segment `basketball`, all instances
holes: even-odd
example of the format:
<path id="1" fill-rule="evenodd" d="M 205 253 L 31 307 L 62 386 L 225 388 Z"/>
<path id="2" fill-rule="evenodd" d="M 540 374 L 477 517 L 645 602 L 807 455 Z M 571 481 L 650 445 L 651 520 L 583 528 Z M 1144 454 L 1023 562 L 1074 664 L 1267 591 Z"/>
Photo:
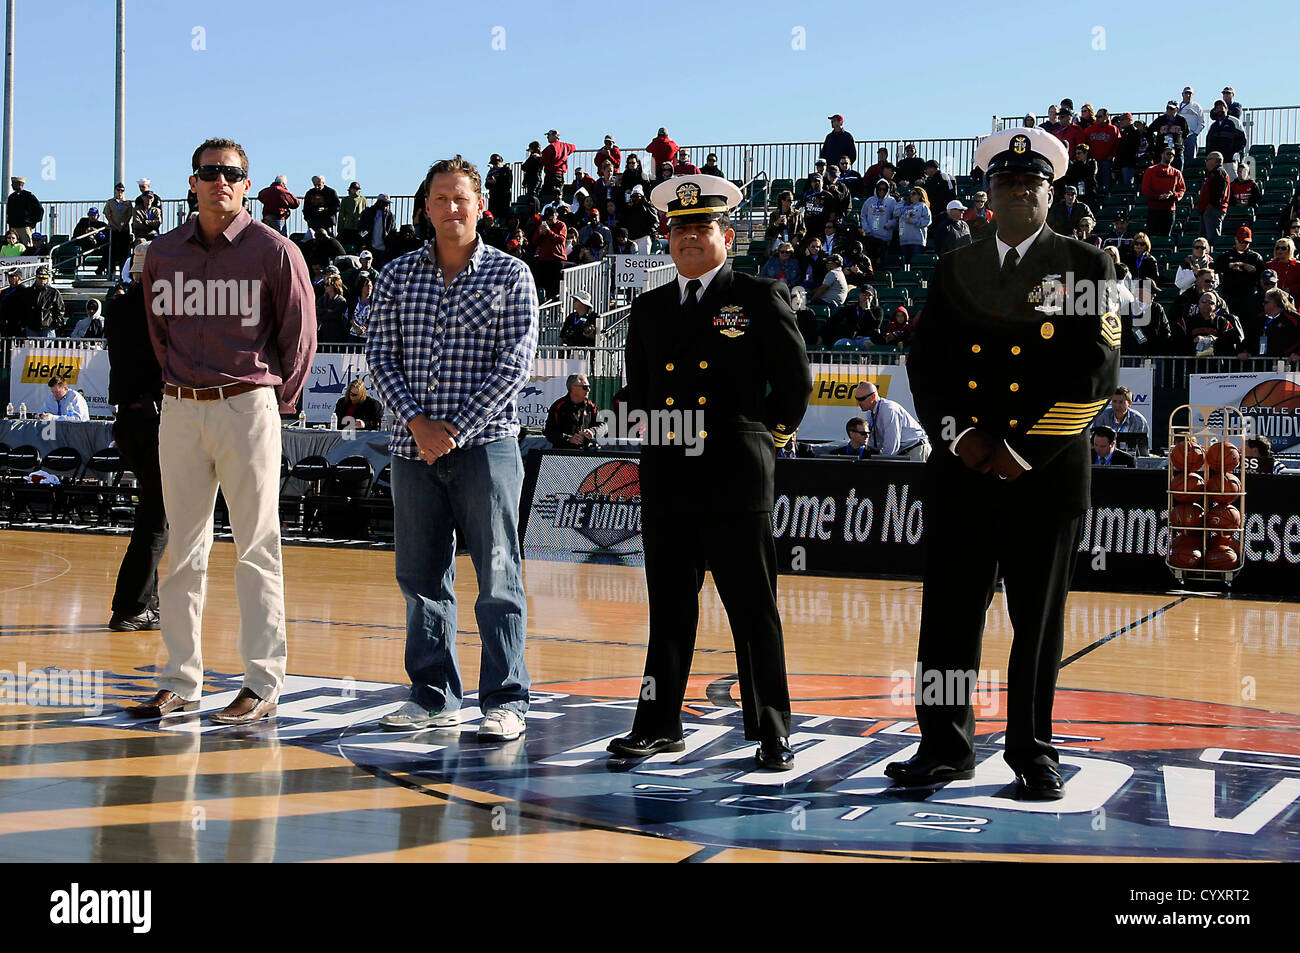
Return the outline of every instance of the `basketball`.
<path id="1" fill-rule="evenodd" d="M 1242 455 L 1235 445 L 1225 442 L 1217 442 L 1210 445 L 1206 455 L 1206 461 L 1211 471 L 1216 472 L 1232 472 L 1238 470 Z"/>
<path id="2" fill-rule="evenodd" d="M 1242 483 L 1239 477 L 1230 472 L 1211 473 L 1209 480 L 1205 485 L 1210 501 L 1231 502 L 1239 498 L 1242 493 Z"/>
<path id="3" fill-rule="evenodd" d="M 1243 524 L 1243 518 L 1239 509 L 1230 503 L 1218 503 L 1210 507 L 1205 517 L 1204 525 L 1212 530 L 1227 531 L 1239 530 Z"/>
<path id="4" fill-rule="evenodd" d="M 1258 384 L 1241 398 L 1239 406 L 1243 409 L 1254 407 L 1275 407 L 1300 408 L 1300 384 L 1281 379 L 1275 379 Z"/>
<path id="5" fill-rule="evenodd" d="M 1175 528 L 1194 528 L 1199 529 L 1205 525 L 1205 510 L 1197 503 L 1176 503 L 1172 509 L 1170 516 L 1170 525 Z"/>
<path id="6" fill-rule="evenodd" d="M 1199 568 L 1203 554 L 1200 533 L 1183 533 L 1176 537 L 1170 551 L 1168 559 L 1169 565 L 1183 569 L 1194 569 Z"/>
<path id="7" fill-rule="evenodd" d="M 1239 557 L 1235 548 L 1227 545 L 1220 544 L 1210 546 L 1205 558 L 1205 565 L 1207 569 L 1216 570 L 1228 570 L 1235 569 L 1239 562 Z"/>
<path id="8" fill-rule="evenodd" d="M 1194 470 L 1174 472 L 1171 476 L 1170 488 L 1173 494 L 1174 501 L 1182 503 L 1197 503 L 1203 499 L 1202 492 L 1206 483 L 1199 473 Z"/>
<path id="9" fill-rule="evenodd" d="M 1205 452 L 1198 444 L 1188 438 L 1182 438 L 1175 444 L 1170 454 L 1170 464 L 1173 469 L 1181 471 L 1198 471 L 1203 467 L 1205 460 Z"/>
<path id="10" fill-rule="evenodd" d="M 620 460 L 603 463 L 584 477 L 578 489 L 579 495 L 590 495 L 603 496 L 613 500 L 628 500 L 640 497 L 639 476 L 639 468 L 636 462 Z"/>

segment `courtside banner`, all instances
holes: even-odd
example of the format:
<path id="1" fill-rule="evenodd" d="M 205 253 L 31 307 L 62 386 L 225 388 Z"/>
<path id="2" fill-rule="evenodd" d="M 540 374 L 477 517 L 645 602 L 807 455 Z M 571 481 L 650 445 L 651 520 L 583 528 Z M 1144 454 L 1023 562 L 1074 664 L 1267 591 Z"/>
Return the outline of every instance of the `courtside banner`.
<path id="1" fill-rule="evenodd" d="M 1190 375 L 1189 404 L 1196 406 L 1232 406 L 1240 408 L 1248 427 L 1253 427 L 1254 433 L 1269 440 L 1275 453 L 1293 454 L 1300 451 L 1300 372 L 1267 372 L 1206 375 Z M 1218 419 L 1209 421 L 1211 425 L 1223 425 Z"/>
<path id="2" fill-rule="evenodd" d="M 50 378 L 57 375 L 64 377 L 71 389 L 81 392 L 86 401 L 90 418 L 112 418 L 113 413 L 108 397 L 109 360 L 105 349 L 96 346 L 63 348 L 39 347 L 16 347 L 11 353 L 10 382 L 10 400 L 16 411 L 25 402 L 29 416 L 37 414 L 50 392 L 48 385 Z"/>
<path id="3" fill-rule="evenodd" d="M 305 412 L 309 423 L 327 423 L 352 380 L 360 378 L 365 385 L 369 396 L 376 396 L 364 353 L 316 353 L 311 371 L 302 395 L 302 408 Z"/>
<path id="4" fill-rule="evenodd" d="M 773 526 L 780 572 L 846 576 L 898 575 L 920 577 L 924 566 L 924 465 L 920 463 L 821 458 L 777 461 Z M 639 473 L 635 457 L 543 452 L 523 547 L 527 558 L 641 565 Z M 1176 585 L 1163 560 L 1169 549 L 1166 473 L 1162 470 L 1093 469 L 1092 507 L 1083 515 L 1073 587 L 1082 590 L 1162 591 Z M 1300 476 L 1247 474 L 1244 536 L 1246 566 L 1233 583 L 1233 591 L 1295 595 L 1300 589 Z"/>
<path id="5" fill-rule="evenodd" d="M 555 401 L 568 394 L 567 379 L 570 374 L 588 373 L 586 360 L 551 358 L 539 358 L 534 361 L 533 376 L 517 396 L 517 407 L 521 427 L 544 428 L 550 407 Z"/>

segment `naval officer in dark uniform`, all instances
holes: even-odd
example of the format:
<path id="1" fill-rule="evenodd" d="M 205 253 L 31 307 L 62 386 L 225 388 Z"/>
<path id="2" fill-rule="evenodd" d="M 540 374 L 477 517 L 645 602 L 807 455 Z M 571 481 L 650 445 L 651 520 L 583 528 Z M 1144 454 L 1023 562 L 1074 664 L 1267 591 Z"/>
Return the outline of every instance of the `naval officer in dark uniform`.
<path id="1" fill-rule="evenodd" d="M 711 572 L 733 632 L 746 738 L 760 742 L 756 757 L 761 767 L 784 771 L 794 766 L 790 741 L 790 708 L 781 624 L 776 603 L 776 556 L 771 523 L 776 452 L 790 442 L 810 400 L 812 378 L 785 284 L 732 272 L 726 257 L 734 239 L 727 212 L 742 200 L 739 190 L 724 178 L 689 174 L 664 181 L 653 190 L 650 201 L 668 216 L 670 252 L 678 270 L 678 280 L 637 297 L 631 309 L 625 351 L 629 410 L 643 410 L 650 418 L 640 464 L 644 554 L 649 602 L 649 639 L 644 683 L 630 735 L 610 742 L 609 751 L 623 758 L 684 749 L 681 711 L 696 638 L 699 593 L 706 568 Z"/>
<path id="2" fill-rule="evenodd" d="M 1051 746 L 1053 700 L 1063 641 L 1065 606 L 1083 513 L 1090 504 L 1089 425 L 1113 394 L 1117 381 L 1121 327 L 1113 309 L 1114 273 L 1112 262 L 1095 247 L 1056 234 L 1045 226 L 1055 181 L 1068 169 L 1068 155 L 1060 140 L 1035 128 L 1012 128 L 991 136 L 976 151 L 976 164 L 989 171 L 990 201 L 999 228 L 995 239 L 954 250 L 940 258 L 907 364 L 916 410 L 928 433 L 942 435 L 926 466 L 925 571 L 915 696 L 921 739 L 916 757 L 887 765 L 886 775 L 901 785 L 918 786 L 973 777 L 975 724 L 970 698 L 979 664 L 983 627 L 999 575 L 1004 579 L 1007 609 L 1014 632 L 1009 664 L 1004 757 L 1016 773 L 1018 798 L 1050 801 L 1064 795 L 1057 751 Z"/>

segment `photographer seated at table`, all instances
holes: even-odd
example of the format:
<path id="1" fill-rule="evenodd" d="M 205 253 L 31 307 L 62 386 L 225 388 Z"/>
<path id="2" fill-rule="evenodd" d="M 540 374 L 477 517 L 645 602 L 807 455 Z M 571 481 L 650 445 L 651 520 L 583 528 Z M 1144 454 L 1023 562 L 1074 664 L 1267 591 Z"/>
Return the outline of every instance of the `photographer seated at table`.
<path id="1" fill-rule="evenodd" d="M 72 390 L 62 376 L 54 376 L 48 381 L 49 392 L 38 415 L 38 419 L 46 420 L 89 421 L 88 407 L 84 398 L 77 390 Z"/>
<path id="2" fill-rule="evenodd" d="M 375 430 L 380 428 L 382 417 L 382 408 L 378 401 L 368 396 L 364 382 L 360 379 L 353 379 L 347 390 L 337 403 L 334 411 L 340 428 Z"/>

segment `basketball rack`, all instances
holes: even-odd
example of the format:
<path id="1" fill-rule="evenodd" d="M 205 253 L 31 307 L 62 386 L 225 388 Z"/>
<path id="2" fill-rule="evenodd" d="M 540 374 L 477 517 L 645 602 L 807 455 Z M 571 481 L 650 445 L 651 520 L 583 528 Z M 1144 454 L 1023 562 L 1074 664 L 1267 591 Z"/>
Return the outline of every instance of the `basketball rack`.
<path id="1" fill-rule="evenodd" d="M 1245 418 L 1237 406 L 1180 405 L 1169 416 L 1170 463 L 1166 472 L 1170 545 L 1164 561 L 1179 582 L 1203 581 L 1220 582 L 1229 587 L 1244 567 L 1243 535 L 1246 517 L 1245 442 L 1250 435 Z"/>

